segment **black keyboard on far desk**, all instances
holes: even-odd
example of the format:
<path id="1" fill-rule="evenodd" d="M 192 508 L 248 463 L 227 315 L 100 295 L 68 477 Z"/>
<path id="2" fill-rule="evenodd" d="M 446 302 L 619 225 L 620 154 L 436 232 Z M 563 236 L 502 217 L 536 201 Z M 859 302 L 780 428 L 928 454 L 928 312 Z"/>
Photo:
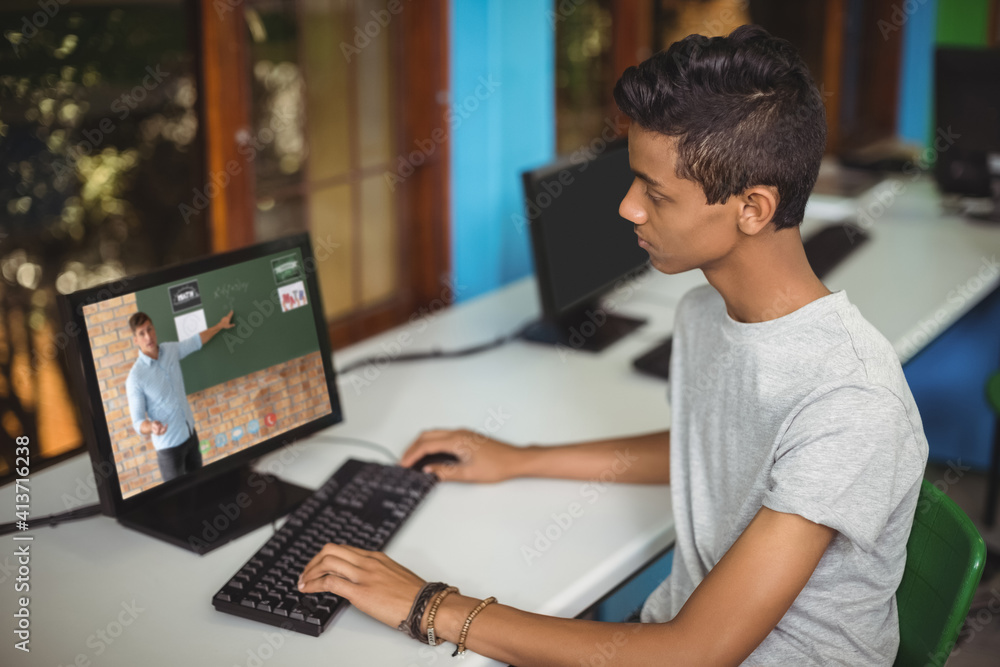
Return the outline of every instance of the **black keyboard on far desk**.
<path id="1" fill-rule="evenodd" d="M 350 459 L 333 474 L 328 481 L 290 515 L 286 522 L 271 538 L 213 597 L 213 605 L 220 611 L 318 637 L 349 602 L 330 593 L 304 594 L 298 592 L 297 579 L 302 570 L 323 545 L 328 543 L 345 544 L 371 550 L 380 550 L 435 484 L 437 479 L 432 475 L 396 466 L 389 466 Z"/>
<path id="2" fill-rule="evenodd" d="M 803 242 L 806 255 L 815 274 L 821 279 L 848 256 L 869 239 L 869 235 L 856 225 L 849 223 L 826 225 Z M 668 338 L 633 361 L 633 367 L 638 371 L 661 378 L 669 378 L 669 367 L 672 345 L 672 338 Z"/>

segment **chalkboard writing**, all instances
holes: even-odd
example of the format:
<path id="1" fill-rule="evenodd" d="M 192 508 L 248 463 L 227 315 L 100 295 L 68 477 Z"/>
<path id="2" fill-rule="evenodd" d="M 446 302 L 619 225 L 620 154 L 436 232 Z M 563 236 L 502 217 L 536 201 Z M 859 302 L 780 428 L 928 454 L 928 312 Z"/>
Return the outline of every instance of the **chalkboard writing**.
<path id="1" fill-rule="evenodd" d="M 282 259 L 281 265 L 293 259 L 300 268 L 303 264 L 300 250 L 296 249 L 291 253 L 287 251 L 198 275 L 182 285 L 197 282 L 197 293 L 207 326 L 213 326 L 232 309 L 234 328 L 221 331 L 204 347 L 181 362 L 186 391 L 192 393 L 319 350 L 311 296 L 303 291 L 294 308 L 283 307 L 271 260 Z M 167 286 L 161 286 L 136 292 L 137 308 L 151 317 L 160 342 L 179 340 L 170 292 Z M 185 314 L 198 312 L 186 306 Z"/>

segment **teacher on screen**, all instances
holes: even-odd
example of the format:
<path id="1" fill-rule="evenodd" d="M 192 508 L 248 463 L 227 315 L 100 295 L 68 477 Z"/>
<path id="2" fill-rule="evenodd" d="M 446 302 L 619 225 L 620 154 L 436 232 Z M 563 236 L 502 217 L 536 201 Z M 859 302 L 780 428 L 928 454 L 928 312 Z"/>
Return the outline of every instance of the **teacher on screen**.
<path id="1" fill-rule="evenodd" d="M 149 316 L 142 312 L 135 312 L 128 320 L 135 344 L 139 349 L 138 358 L 131 368 L 126 383 L 127 399 L 133 426 L 137 433 L 151 436 L 164 482 L 201 467 L 202 459 L 192 411 L 187 398 L 180 365 L 181 359 L 198 350 L 220 331 L 234 326 L 231 322 L 232 310 L 213 327 L 181 341 L 158 344 L 155 328 Z"/>

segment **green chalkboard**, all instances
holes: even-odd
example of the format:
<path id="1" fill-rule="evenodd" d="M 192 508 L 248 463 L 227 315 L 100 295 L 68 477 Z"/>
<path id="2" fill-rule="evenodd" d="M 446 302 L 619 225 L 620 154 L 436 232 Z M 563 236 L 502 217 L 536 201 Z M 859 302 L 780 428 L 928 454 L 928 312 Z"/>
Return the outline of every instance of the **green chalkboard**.
<path id="1" fill-rule="evenodd" d="M 300 249 L 290 250 L 179 280 L 172 283 L 136 292 L 137 308 L 152 318 L 159 342 L 178 341 L 181 333 L 196 330 L 202 315 L 207 326 L 212 327 L 232 309 L 234 328 L 220 331 L 207 345 L 181 362 L 186 392 L 192 393 L 319 350 L 314 314 L 303 269 L 303 260 Z"/>

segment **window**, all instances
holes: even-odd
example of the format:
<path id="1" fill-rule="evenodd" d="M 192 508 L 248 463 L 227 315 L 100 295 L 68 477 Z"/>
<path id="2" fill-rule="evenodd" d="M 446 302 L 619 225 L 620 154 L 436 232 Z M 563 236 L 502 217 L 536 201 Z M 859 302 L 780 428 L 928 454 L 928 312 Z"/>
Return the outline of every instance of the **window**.
<path id="1" fill-rule="evenodd" d="M 4 3 L 0 23 L 9 27 L 0 54 L 0 201 L 5 208 L 0 213 L 0 430 L 4 439 L 27 434 L 32 445 L 32 469 L 36 471 L 43 458 L 67 455 L 83 444 L 61 352 L 67 341 L 57 311 L 55 296 L 207 252 L 208 238 L 205 216 L 196 213 L 185 222 L 177 207 L 201 181 L 203 151 L 199 119 L 196 62 L 188 5 L 178 0 L 153 3 L 97 1 L 81 6 L 62 4 L 51 17 L 34 2 Z M 12 451 L 0 448 L 0 479 L 11 474 Z"/>

